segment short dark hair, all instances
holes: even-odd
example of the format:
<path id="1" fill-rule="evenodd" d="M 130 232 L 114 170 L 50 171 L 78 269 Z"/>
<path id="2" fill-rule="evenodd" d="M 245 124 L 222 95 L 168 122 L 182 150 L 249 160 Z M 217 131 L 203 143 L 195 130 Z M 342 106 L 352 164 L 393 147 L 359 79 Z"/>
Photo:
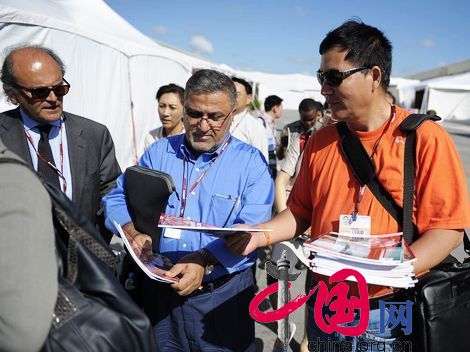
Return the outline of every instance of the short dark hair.
<path id="1" fill-rule="evenodd" d="M 350 20 L 328 33 L 320 45 L 319 51 L 321 55 L 332 48 L 337 47 L 342 51 L 348 51 L 344 59 L 361 67 L 368 67 L 379 66 L 382 72 L 382 78 L 381 85 L 385 92 L 389 86 L 392 63 L 392 47 L 391 43 L 380 30 L 375 27 L 369 26 L 358 20 Z"/>
<path id="2" fill-rule="evenodd" d="M 231 78 L 233 82 L 236 82 L 243 85 L 245 88 L 246 94 L 251 95 L 252 95 L 253 89 L 252 91 L 252 86 L 245 80 L 244 79 L 233 76 Z"/>
<path id="3" fill-rule="evenodd" d="M 267 96 L 264 102 L 264 108 L 266 112 L 270 111 L 276 106 L 278 106 L 282 104 L 283 99 L 278 96 L 274 95 Z"/>
<path id="4" fill-rule="evenodd" d="M 181 104 L 183 104 L 184 94 L 184 88 L 172 83 L 170 83 L 170 84 L 162 86 L 158 89 L 156 96 L 157 101 L 159 101 L 162 95 L 169 93 L 172 93 L 176 94 L 180 98 Z"/>
<path id="5" fill-rule="evenodd" d="M 18 93 L 15 85 L 16 83 L 16 79 L 13 72 L 13 55 L 18 51 L 24 49 L 34 49 L 39 51 L 49 56 L 58 64 L 60 68 L 62 73 L 62 78 L 65 74 L 65 66 L 63 62 L 60 58 L 52 49 L 39 45 L 22 44 L 18 45 L 11 46 L 5 49 L 4 54 L 5 58 L 2 66 L 0 79 L 3 85 L 5 93 L 10 92 Z"/>
<path id="6" fill-rule="evenodd" d="M 298 109 L 299 111 L 299 113 L 306 112 L 313 110 L 319 111 L 323 113 L 323 105 L 319 102 L 318 102 L 313 99 L 309 98 L 306 98 L 301 101 L 301 102 Z"/>
<path id="7" fill-rule="evenodd" d="M 184 96 L 184 101 L 185 103 L 192 94 L 205 94 L 219 92 L 224 92 L 228 94 L 230 98 L 232 108 L 234 108 L 236 104 L 237 95 L 235 86 L 231 79 L 223 73 L 213 70 L 207 69 L 203 69 L 195 72 L 187 81 Z"/>

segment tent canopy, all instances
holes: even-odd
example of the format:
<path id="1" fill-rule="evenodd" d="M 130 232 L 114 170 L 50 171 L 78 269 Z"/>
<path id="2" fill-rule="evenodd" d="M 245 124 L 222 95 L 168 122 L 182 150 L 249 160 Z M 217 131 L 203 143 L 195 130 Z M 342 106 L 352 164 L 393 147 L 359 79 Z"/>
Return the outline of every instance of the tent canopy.
<path id="1" fill-rule="evenodd" d="M 446 120 L 470 120 L 470 72 L 448 76 L 444 76 L 422 81 L 414 87 L 416 91 L 424 91 L 423 98 L 420 111 L 423 113 L 431 109 L 435 110 L 439 116 Z"/>
<path id="2" fill-rule="evenodd" d="M 173 82 L 183 86 L 191 73 L 191 65 L 181 57 L 176 57 L 173 51 L 158 44 L 138 31 L 118 15 L 101 0 L 38 0 L 34 1 L 20 0 L 3 0 L 0 6 L 0 47 L 2 51 L 7 47 L 24 43 L 44 45 L 56 51 L 66 65 L 66 76 L 72 87 L 69 94 L 64 98 L 64 106 L 66 110 L 89 118 L 104 124 L 109 128 L 115 142 L 118 161 L 122 168 L 131 165 L 142 151 L 144 137 L 149 130 L 156 127 L 160 124 L 156 114 L 155 94 L 159 86 Z M 11 107 L 4 98 L 0 103 L 1 112 Z"/>

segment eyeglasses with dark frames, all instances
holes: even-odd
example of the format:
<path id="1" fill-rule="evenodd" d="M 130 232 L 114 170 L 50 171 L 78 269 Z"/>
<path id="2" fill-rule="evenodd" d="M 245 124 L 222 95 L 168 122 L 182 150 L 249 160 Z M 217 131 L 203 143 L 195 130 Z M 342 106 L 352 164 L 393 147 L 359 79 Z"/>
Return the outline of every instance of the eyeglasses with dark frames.
<path id="1" fill-rule="evenodd" d="M 202 112 L 195 110 L 192 109 L 188 107 L 184 107 L 185 115 L 191 120 L 198 123 L 203 120 L 206 120 L 208 124 L 212 127 L 217 127 L 215 128 L 222 126 L 226 119 L 232 114 L 234 110 L 230 111 L 227 115 L 221 115 L 218 113 L 214 113 L 206 114 Z M 206 115 L 205 119 L 204 115 Z"/>
<path id="2" fill-rule="evenodd" d="M 353 74 L 358 72 L 370 69 L 372 67 L 360 67 L 345 71 L 341 71 L 333 69 L 323 72 L 319 70 L 317 72 L 317 77 L 318 81 L 322 86 L 325 81 L 329 87 L 336 87 L 340 86 L 343 81 L 348 77 Z"/>
<path id="3" fill-rule="evenodd" d="M 52 87 L 48 87 L 28 88 L 20 85 L 14 82 L 13 85 L 20 89 L 24 91 L 30 99 L 36 99 L 41 100 L 46 99 L 49 95 L 52 90 L 58 98 L 62 97 L 68 93 L 70 88 L 70 85 L 64 77 L 63 79 L 63 83 Z"/>

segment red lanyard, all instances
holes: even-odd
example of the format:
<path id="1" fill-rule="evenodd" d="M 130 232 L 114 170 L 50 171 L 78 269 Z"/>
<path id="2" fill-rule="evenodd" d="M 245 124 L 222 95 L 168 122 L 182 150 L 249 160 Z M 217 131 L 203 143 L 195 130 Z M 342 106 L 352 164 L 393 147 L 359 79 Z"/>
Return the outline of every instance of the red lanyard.
<path id="1" fill-rule="evenodd" d="M 192 193 L 202 180 L 212 166 L 215 162 L 223 153 L 231 141 L 232 137 L 230 136 L 227 140 L 222 147 L 220 152 L 217 157 L 212 160 L 206 170 L 198 177 L 194 183 L 190 188 L 188 193 Z M 183 159 L 183 176 L 182 193 L 181 200 L 180 217 L 183 217 L 185 209 L 187 196 L 187 189 L 186 166 L 187 160 L 185 156 Z"/>
<path id="2" fill-rule="evenodd" d="M 67 183 L 65 177 L 63 173 L 63 145 L 62 138 L 63 134 L 62 129 L 63 124 L 61 122 L 60 129 L 60 136 L 59 151 L 61 170 L 58 169 L 52 162 L 48 160 L 42 155 L 37 151 L 37 149 L 34 144 L 33 140 L 31 136 L 27 130 L 25 130 L 26 135 L 28 140 L 35 152 L 38 158 L 40 159 L 50 167 L 57 173 L 58 177 L 62 179 L 62 188 L 64 193 L 66 193 L 67 187 Z"/>

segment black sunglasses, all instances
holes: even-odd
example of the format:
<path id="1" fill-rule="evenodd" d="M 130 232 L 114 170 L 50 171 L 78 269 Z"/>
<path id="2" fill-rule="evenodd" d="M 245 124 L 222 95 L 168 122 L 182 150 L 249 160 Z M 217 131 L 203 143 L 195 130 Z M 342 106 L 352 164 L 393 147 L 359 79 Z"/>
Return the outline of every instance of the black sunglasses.
<path id="1" fill-rule="evenodd" d="M 16 83 L 12 83 L 16 86 L 29 94 L 29 98 L 34 99 L 46 99 L 49 95 L 52 90 L 58 98 L 62 97 L 68 93 L 70 88 L 70 84 L 63 78 L 64 83 L 51 87 L 46 87 L 30 88 L 24 87 Z"/>
<path id="2" fill-rule="evenodd" d="M 360 67 L 356 68 L 342 72 L 338 70 L 334 70 L 334 69 L 323 72 L 319 70 L 317 72 L 317 79 L 321 86 L 325 81 L 329 87 L 338 87 L 343 81 L 345 79 L 354 73 L 369 69 L 371 67 Z"/>

